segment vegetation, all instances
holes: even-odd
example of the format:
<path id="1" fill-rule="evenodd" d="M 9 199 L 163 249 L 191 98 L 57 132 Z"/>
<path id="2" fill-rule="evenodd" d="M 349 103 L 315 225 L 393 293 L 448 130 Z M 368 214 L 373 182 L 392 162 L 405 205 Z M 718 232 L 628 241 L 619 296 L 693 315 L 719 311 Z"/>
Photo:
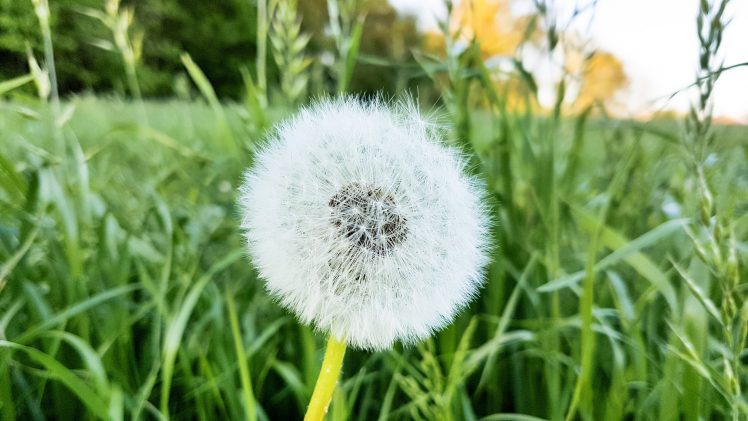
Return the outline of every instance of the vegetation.
<path id="1" fill-rule="evenodd" d="M 697 11 L 700 45 L 696 100 L 688 117 L 679 120 L 626 121 L 607 118 L 610 86 L 599 95 L 585 94 L 580 74 L 602 65 L 614 81 L 622 76 L 586 47 L 572 54 L 570 25 L 539 0 L 532 15 L 516 18 L 522 34 L 509 48 L 508 67 L 492 65 L 476 29 L 454 14 L 422 49 L 411 49 L 403 62 L 366 53 L 364 27 L 373 23 L 346 0 L 326 5 L 323 19 L 337 21 L 327 40 L 333 59 L 319 75 L 320 57 L 298 58 L 296 44 L 324 42 L 309 37 L 302 4 L 259 0 L 255 7 L 225 13 L 254 29 L 242 32 L 250 59 L 224 64 L 228 90 L 238 89 L 240 102 L 221 102 L 210 60 L 180 46 L 168 61 L 197 95 L 159 101 L 138 99 L 148 92 L 144 67 L 151 45 L 167 41 L 130 30 L 141 19 L 113 0 L 104 8 L 83 3 L 89 22 L 125 22 L 125 26 L 96 24 L 110 41 L 123 95 L 70 95 L 59 101 L 54 57 L 64 55 L 64 40 L 56 41 L 64 12 L 37 0 L 28 4 L 0 0 L 3 13 L 35 22 L 36 32 L 10 32 L 34 40 L 27 65 L 3 61 L 0 96 L 13 97 L 0 103 L 0 418 L 4 420 L 79 419 L 298 419 L 304 413 L 321 363 L 324 338 L 298 323 L 268 298 L 248 261 L 237 227 L 236 188 L 265 130 L 315 94 L 350 91 L 358 76 L 375 78 L 373 68 L 391 70 L 394 79 L 430 87 L 443 106 L 437 117 L 451 130 L 450 141 L 473 156 L 473 169 L 485 178 L 496 209 L 496 250 L 482 294 L 452 326 L 417 346 L 383 353 L 349 352 L 327 419 L 530 420 L 614 419 L 673 420 L 748 418 L 748 133 L 745 128 L 711 124 L 711 90 L 722 72 L 718 51 L 730 8 L 728 1 L 702 1 Z M 521 53 L 530 48 L 558 65 L 553 107 L 541 107 L 536 82 Z M 221 41 L 199 43 L 205 54 L 217 54 Z M 296 59 L 292 73 L 275 74 Z M 97 69 L 93 77 L 116 77 Z M 67 45 L 80 49 L 81 38 Z M 568 66 L 582 56 L 581 66 Z"/>
<path id="2" fill-rule="evenodd" d="M 257 1 L 225 0 L 214 2 L 175 0 L 145 1 L 57 0 L 50 3 L 50 24 L 57 56 L 57 72 L 61 93 L 86 91 L 127 93 L 129 86 L 120 55 L 119 37 L 128 36 L 137 57 L 136 67 L 143 94 L 148 97 L 165 97 L 184 93 L 186 75 L 178 57 L 185 52 L 189 53 L 213 82 L 220 97 L 239 99 L 244 91 L 240 68 L 245 67 L 253 71 L 258 50 Z M 398 63 L 410 60 L 408 47 L 419 45 L 421 36 L 417 31 L 414 20 L 397 16 L 394 9 L 385 2 L 370 0 L 350 3 L 357 15 L 365 16 L 361 52 Z M 43 38 L 29 0 L 0 0 L 0 78 L 11 78 L 27 71 L 27 50 L 39 56 L 43 49 Z M 306 46 L 307 53 L 318 59 L 312 64 L 316 89 L 327 89 L 329 73 L 334 71 L 321 63 L 318 57 L 335 51 L 334 41 L 324 29 L 328 22 L 328 10 L 325 0 L 300 1 L 301 27 L 312 39 Z M 398 68 L 375 67 L 379 72 L 370 71 L 373 65 L 362 63 L 362 71 L 353 76 L 352 89 L 361 92 L 389 91 L 395 93 Z M 286 4 L 295 10 L 295 2 L 259 0 L 265 3 L 265 18 L 287 17 Z M 265 54 L 269 60 L 268 79 L 284 78 L 283 72 L 278 72 L 274 54 L 266 47 Z M 285 29 L 282 19 L 274 19 L 273 23 Z"/>

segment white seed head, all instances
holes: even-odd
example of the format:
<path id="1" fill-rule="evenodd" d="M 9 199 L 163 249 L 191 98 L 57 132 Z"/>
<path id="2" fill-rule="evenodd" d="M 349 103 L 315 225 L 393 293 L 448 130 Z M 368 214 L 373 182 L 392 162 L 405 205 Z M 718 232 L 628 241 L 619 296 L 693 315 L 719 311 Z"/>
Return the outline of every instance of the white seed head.
<path id="1" fill-rule="evenodd" d="M 386 349 L 397 340 L 407 343 L 419 341 L 445 325 L 477 294 L 488 259 L 489 214 L 482 202 L 482 184 L 465 173 L 465 161 L 458 152 L 443 146 L 435 129 L 409 101 L 392 107 L 380 101 L 363 103 L 353 98 L 319 101 L 278 126 L 246 175 L 240 191 L 240 205 L 243 211 L 242 225 L 253 261 L 268 291 L 303 321 L 344 340 L 352 347 L 367 349 Z"/>

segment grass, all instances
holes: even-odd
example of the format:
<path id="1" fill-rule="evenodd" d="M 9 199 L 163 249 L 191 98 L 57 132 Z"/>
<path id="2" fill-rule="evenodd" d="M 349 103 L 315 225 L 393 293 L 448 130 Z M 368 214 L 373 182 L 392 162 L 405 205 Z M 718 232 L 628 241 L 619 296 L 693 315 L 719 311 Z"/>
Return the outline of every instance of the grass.
<path id="1" fill-rule="evenodd" d="M 496 247 L 482 294 L 451 326 L 417 346 L 376 353 L 348 351 L 328 416 L 329 420 L 617 420 L 745 419 L 748 415 L 748 299 L 748 127 L 711 126 L 710 89 L 722 69 L 714 66 L 722 6 L 705 2 L 700 6 L 702 57 L 697 87 L 702 99 L 685 120 L 624 121 L 598 117 L 564 104 L 566 78 L 556 82 L 557 105 L 549 111 L 536 107 L 533 75 L 518 69 L 529 92 L 521 107 L 512 107 L 473 45 L 443 58 L 420 55 L 417 60 L 442 97 L 451 142 L 473 156 L 473 170 L 486 179 L 496 214 Z M 182 62 L 205 101 L 134 101 L 102 96 L 72 96 L 59 103 L 41 68 L 27 76 L 0 83 L 0 96 L 34 80 L 39 84 L 40 99 L 19 95 L 0 104 L 0 419 L 231 419 L 301 419 L 314 388 L 326 338 L 299 323 L 268 297 L 246 257 L 237 228 L 236 188 L 263 131 L 288 114 L 307 88 L 306 62 L 298 62 L 278 100 L 264 74 L 264 58 L 258 58 L 257 76 L 240 69 L 248 87 L 245 104 L 222 104 L 199 66 L 185 53 Z M 363 19 L 348 1 L 336 9 L 334 90 L 345 91 L 356 63 Z M 280 57 L 303 35 L 279 36 L 277 27 L 298 33 L 294 10 L 283 11 L 284 22 L 266 22 L 278 3 L 259 1 L 261 44 L 270 36 L 272 53 Z M 125 73 L 135 92 L 137 73 L 124 52 Z M 543 6 L 537 24 L 555 28 Z M 549 31 L 549 57 L 558 43 L 556 31 Z M 45 55 L 53 61 L 51 40 Z M 47 2 L 35 2 L 42 13 Z"/>
<path id="2" fill-rule="evenodd" d="M 214 138 L 228 125 L 237 139 L 250 140 L 242 130 L 240 108 L 230 105 L 219 119 L 211 105 L 173 101 L 145 104 L 150 123 L 148 131 L 136 128 L 140 108 L 122 100 L 79 97 L 63 105 L 76 109 L 63 131 L 68 147 L 64 161 L 49 153 L 53 140 L 44 121 L 7 109 L 0 119 L 3 146 L 1 250 L 4 262 L 0 308 L 3 419 L 41 419 L 53 412 L 62 419 L 108 417 L 196 419 L 250 419 L 256 413 L 258 419 L 298 418 L 304 413 L 321 359 L 324 338 L 301 326 L 267 297 L 246 259 L 237 228 L 235 188 L 251 154 L 238 154 Z M 721 364 L 721 335 L 709 296 L 705 267 L 696 259 L 683 227 L 692 223 L 687 212 L 698 203 L 687 183 L 679 144 L 660 134 L 676 129 L 674 124 L 593 120 L 586 126 L 583 145 L 572 145 L 574 122 L 563 120 L 559 128 L 558 153 L 579 168 L 557 167 L 558 175 L 575 174 L 559 192 L 559 240 L 557 276 L 551 279 L 546 243 L 549 220 L 542 204 L 545 170 L 534 151 L 544 139 L 512 136 L 520 156 L 514 169 L 515 221 L 499 223 L 500 243 L 483 293 L 453 326 L 417 347 L 382 353 L 352 352 L 345 362 L 343 383 L 333 401 L 330 419 L 522 419 L 507 412 L 548 419 L 563 419 L 573 404 L 575 417 L 594 419 L 708 417 L 730 412 Z M 710 171 L 716 190 L 735 201 L 734 238 L 744 260 L 748 230 L 745 127 L 717 127 L 719 141 Z M 495 143 L 478 128 L 472 139 L 484 162 L 489 163 Z M 486 127 L 491 116 L 475 112 L 472 128 Z M 670 261 L 691 275 L 686 283 Z M 508 221 L 507 210 L 499 205 L 501 221 Z"/>

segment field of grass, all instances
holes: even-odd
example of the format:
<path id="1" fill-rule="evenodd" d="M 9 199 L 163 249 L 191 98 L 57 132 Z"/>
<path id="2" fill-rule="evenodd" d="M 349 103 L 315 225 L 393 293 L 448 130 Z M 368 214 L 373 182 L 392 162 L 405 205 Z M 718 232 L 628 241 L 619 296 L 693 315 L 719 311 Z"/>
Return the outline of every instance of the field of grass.
<path id="1" fill-rule="evenodd" d="M 327 420 L 342 420 L 748 420 L 748 127 L 711 125 L 712 88 L 723 68 L 717 64 L 726 1 L 699 3 L 700 61 L 691 113 L 673 120 L 630 121 L 606 118 L 602 106 L 579 107 L 565 89 L 575 76 L 561 72 L 555 83 L 555 106 L 541 108 L 534 76 L 517 60 L 508 84 L 502 71 L 484 62 L 475 39 L 459 52 L 446 24 L 444 56 L 419 55 L 413 65 L 439 98 L 438 116 L 450 143 L 466 152 L 475 174 L 485 179 L 495 223 L 492 259 L 481 294 L 449 327 L 414 347 L 397 346 L 386 352 L 348 351 Z M 239 230 L 238 185 L 267 129 L 307 102 L 308 62 L 296 51 L 306 45 L 293 7 L 258 26 L 258 60 L 253 74 L 246 70 L 244 103 L 221 103 L 204 74 L 186 53 L 181 60 L 201 99 L 143 100 L 139 89 L 137 55 L 129 37 L 131 12 L 112 0 L 100 18 L 112 30 L 130 97 L 74 94 L 59 101 L 54 83 L 53 46 L 46 0 L 33 0 L 44 42 L 42 66 L 31 56 L 29 74 L 0 83 L 0 420 L 290 420 L 303 418 L 322 362 L 326 336 L 303 325 L 270 298 L 249 261 Z M 328 93 L 345 92 L 356 65 L 362 20 L 343 9 L 334 15 L 335 62 L 329 66 L 335 83 Z M 557 23 L 540 0 L 536 12 L 550 63 L 560 52 Z M 292 58 L 274 87 L 265 81 L 266 40 Z M 35 81 L 39 97 L 16 88 Z M 257 1 L 258 16 L 265 14 L 266 1 Z"/>
<path id="2" fill-rule="evenodd" d="M 228 107 L 223 121 L 205 104 L 174 101 L 144 104 L 150 128 L 137 128 L 138 106 L 120 100 L 79 97 L 62 104 L 69 121 L 52 131 L 43 108 L 4 103 L 0 121 L 0 211 L 0 375 L 1 419 L 210 419 L 297 419 L 304 413 L 319 368 L 325 338 L 301 325 L 269 299 L 247 260 L 237 227 L 236 189 L 242 169 L 249 164 L 255 139 L 243 129 L 241 107 Z M 489 116 L 476 110 L 471 119 L 473 144 L 497 198 L 497 247 L 487 283 L 479 298 L 453 325 L 419 346 L 382 353 L 349 352 L 328 419 L 659 419 L 727 418 L 733 403 L 745 412 L 745 394 L 731 396 L 731 381 L 746 389 L 746 349 L 740 348 L 737 371 L 729 378 L 730 351 L 723 340 L 724 311 L 719 287 L 695 252 L 687 231 L 702 239 L 698 220 L 700 196 L 687 171 L 676 123 L 639 123 L 591 119 L 581 133 L 574 130 L 579 120 L 562 120 L 551 137 L 549 120 L 516 118 L 508 138 L 512 161 L 510 187 L 502 177 L 497 144 Z M 726 237 L 745 280 L 748 227 L 748 128 L 716 127 L 716 142 L 705 168 L 713 194 L 733 214 Z M 555 147 L 555 164 L 548 163 L 549 144 Z M 233 148 L 219 136 L 237 140 Z"/>

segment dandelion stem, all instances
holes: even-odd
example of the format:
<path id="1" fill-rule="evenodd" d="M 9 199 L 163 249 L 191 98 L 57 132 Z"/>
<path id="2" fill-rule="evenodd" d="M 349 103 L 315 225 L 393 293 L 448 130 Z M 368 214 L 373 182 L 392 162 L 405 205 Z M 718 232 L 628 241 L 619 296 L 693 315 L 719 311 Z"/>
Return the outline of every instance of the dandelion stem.
<path id="1" fill-rule="evenodd" d="M 327 412 L 329 404 L 339 376 L 347 344 L 331 335 L 328 341 L 323 363 L 304 420 L 307 421 L 319 421 L 323 420 Z"/>

